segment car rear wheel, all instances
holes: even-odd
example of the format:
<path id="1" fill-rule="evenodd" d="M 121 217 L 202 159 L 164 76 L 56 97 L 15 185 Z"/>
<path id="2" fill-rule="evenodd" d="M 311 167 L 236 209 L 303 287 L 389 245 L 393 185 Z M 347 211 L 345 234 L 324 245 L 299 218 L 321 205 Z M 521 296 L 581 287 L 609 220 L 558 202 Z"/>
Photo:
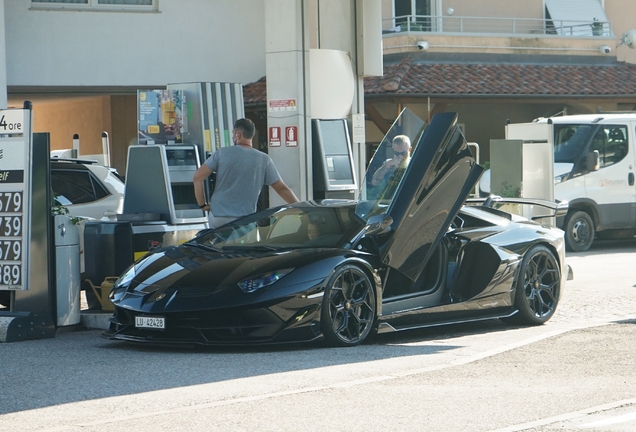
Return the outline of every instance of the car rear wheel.
<path id="1" fill-rule="evenodd" d="M 355 265 L 345 265 L 337 270 L 331 278 L 325 290 L 321 314 L 321 329 L 327 342 L 334 346 L 354 346 L 361 343 L 369 336 L 372 331 L 376 315 L 376 301 L 374 287 L 366 273 Z"/>
<path id="2" fill-rule="evenodd" d="M 595 227 L 592 219 L 589 214 L 583 211 L 576 211 L 568 216 L 565 226 L 565 239 L 568 250 L 578 252 L 585 251 L 589 249 L 594 239 L 595 233 Z"/>
<path id="3" fill-rule="evenodd" d="M 530 249 L 524 256 L 516 283 L 515 298 L 515 306 L 519 311 L 509 321 L 521 324 L 530 325 L 538 325 L 546 322 L 554 315 L 560 296 L 560 290 L 561 272 L 556 258 L 552 251 L 545 246 L 537 245 Z"/>

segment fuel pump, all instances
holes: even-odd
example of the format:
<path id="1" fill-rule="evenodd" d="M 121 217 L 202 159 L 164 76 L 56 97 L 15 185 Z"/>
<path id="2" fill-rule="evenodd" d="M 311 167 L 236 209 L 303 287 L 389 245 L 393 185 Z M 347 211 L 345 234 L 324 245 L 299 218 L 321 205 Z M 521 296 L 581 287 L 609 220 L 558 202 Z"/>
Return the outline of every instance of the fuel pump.
<path id="1" fill-rule="evenodd" d="M 354 199 L 357 186 L 350 137 L 346 119 L 332 119 L 328 120 L 312 119 L 313 171 L 313 187 L 315 199 L 333 198 L 344 199 Z"/>

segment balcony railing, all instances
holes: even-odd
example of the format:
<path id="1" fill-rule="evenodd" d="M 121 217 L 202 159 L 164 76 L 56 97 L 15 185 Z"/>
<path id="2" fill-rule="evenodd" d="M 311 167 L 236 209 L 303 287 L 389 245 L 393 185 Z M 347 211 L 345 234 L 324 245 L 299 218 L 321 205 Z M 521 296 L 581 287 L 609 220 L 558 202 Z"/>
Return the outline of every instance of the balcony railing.
<path id="1" fill-rule="evenodd" d="M 470 17 L 419 15 L 405 15 L 383 20 L 383 33 L 388 35 L 403 32 L 452 33 L 459 34 L 502 35 L 531 36 L 542 35 L 572 37 L 603 36 L 612 36 L 611 23 L 595 20 L 591 21 L 553 20 L 526 18 Z"/>

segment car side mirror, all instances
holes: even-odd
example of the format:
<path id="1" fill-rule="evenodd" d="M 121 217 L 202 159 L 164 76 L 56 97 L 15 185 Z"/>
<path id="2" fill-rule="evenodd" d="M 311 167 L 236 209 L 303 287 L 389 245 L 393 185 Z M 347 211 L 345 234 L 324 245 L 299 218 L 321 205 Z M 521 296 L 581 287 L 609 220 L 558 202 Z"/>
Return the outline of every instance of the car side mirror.
<path id="1" fill-rule="evenodd" d="M 557 208 L 556 206 L 554 217 L 564 217 L 567 215 L 569 208 L 569 203 L 566 199 L 562 201 L 558 201 L 557 204 Z"/>
<path id="2" fill-rule="evenodd" d="M 368 235 L 377 234 L 382 234 L 388 231 L 393 222 L 392 217 L 386 214 L 382 214 L 380 215 L 373 216 L 367 221 L 366 232 Z"/>
<path id="3" fill-rule="evenodd" d="M 586 155 L 586 159 L 585 164 L 586 170 L 591 171 L 597 171 L 599 168 L 599 158 L 600 160 L 599 151 L 597 150 L 593 150 Z"/>

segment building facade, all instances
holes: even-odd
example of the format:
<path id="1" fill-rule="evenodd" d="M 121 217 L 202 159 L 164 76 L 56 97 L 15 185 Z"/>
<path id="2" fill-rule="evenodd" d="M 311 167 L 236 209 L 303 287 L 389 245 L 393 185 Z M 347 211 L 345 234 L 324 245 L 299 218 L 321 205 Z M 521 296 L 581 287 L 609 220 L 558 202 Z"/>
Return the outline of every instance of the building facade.
<path id="1" fill-rule="evenodd" d="M 24 100 L 32 100 L 34 108 L 34 131 L 51 132 L 52 149 L 71 148 L 73 134 L 79 134 L 83 154 L 101 153 L 101 135 L 104 130 L 110 135 L 113 165 L 124 173 L 127 144 L 137 136 L 136 89 L 160 89 L 171 83 L 202 82 L 227 82 L 250 83 L 265 75 L 265 48 L 263 14 L 263 2 L 250 0 L 100 0 L 66 1 L 0 0 L 4 14 L 4 44 L 6 67 L 0 69 L 0 86 L 5 75 L 8 107 L 21 107 Z"/>
<path id="2" fill-rule="evenodd" d="M 469 141 L 480 143 L 482 161 L 488 160 L 488 140 L 503 137 L 505 121 L 529 121 L 537 117 L 566 113 L 631 110 L 636 106 L 636 77 L 632 66 L 636 61 L 630 30 L 636 27 L 636 3 L 630 0 L 381 0 L 382 9 L 384 76 L 365 78 L 365 104 L 367 151 L 368 158 L 399 110 L 407 106 L 424 119 L 439 111 L 457 111 Z M 136 137 L 136 89 L 161 88 L 170 83 L 197 82 L 238 82 L 245 85 L 246 110 L 253 118 L 266 118 L 265 10 L 261 0 L 0 0 L 4 40 L 0 40 L 0 95 L 5 87 L 8 107 L 20 107 L 25 99 L 33 101 L 35 130 L 51 132 L 52 149 L 70 148 L 73 134 L 79 134 L 85 154 L 100 151 L 102 130 L 110 133 L 113 166 L 125 173 L 127 145 Z M 314 23 L 310 16 L 309 47 L 320 48 L 320 43 L 338 21 Z M 306 0 L 310 11 L 331 0 Z M 290 25 L 283 22 L 268 25 Z"/>
<path id="3" fill-rule="evenodd" d="M 636 84 L 633 65 L 636 61 L 635 20 L 636 3 L 623 0 L 503 0 L 476 1 L 466 0 L 383 0 L 383 27 L 384 77 L 365 80 L 365 113 L 372 124 L 367 129 L 368 143 L 374 143 L 381 139 L 389 121 L 404 107 L 408 107 L 424 118 L 440 111 L 457 111 L 468 139 L 480 144 L 482 160 L 489 160 L 489 140 L 503 138 L 505 121 L 522 122 L 563 113 L 571 114 L 592 112 L 633 110 L 636 106 Z"/>

